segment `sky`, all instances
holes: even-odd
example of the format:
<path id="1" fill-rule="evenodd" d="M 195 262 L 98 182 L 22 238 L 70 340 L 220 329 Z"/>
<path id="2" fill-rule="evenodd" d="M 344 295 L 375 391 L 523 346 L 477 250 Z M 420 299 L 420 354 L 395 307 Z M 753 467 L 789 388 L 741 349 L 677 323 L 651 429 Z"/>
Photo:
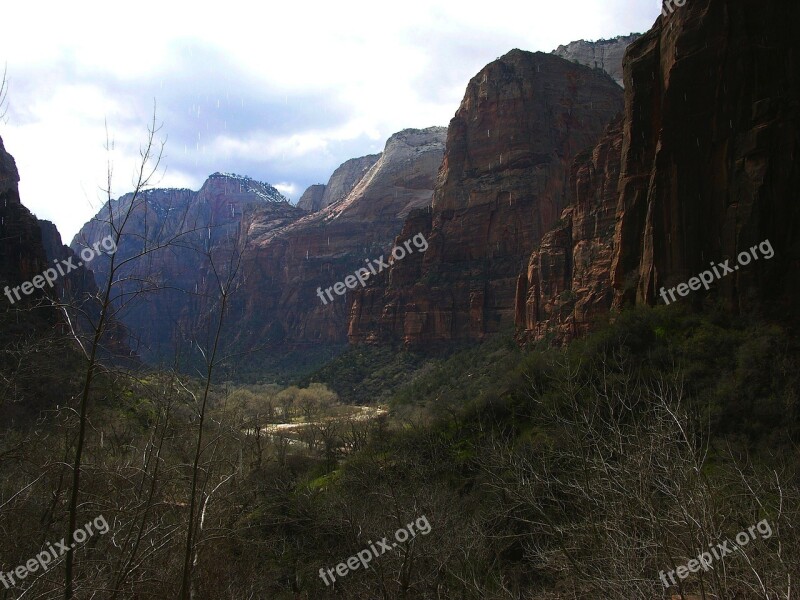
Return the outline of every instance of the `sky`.
<path id="1" fill-rule="evenodd" d="M 199 188 L 211 172 L 233 172 L 271 183 L 294 202 L 309 184 L 325 183 L 334 169 L 347 159 L 381 151 L 388 136 L 403 129 L 447 124 L 457 109 L 469 80 L 488 63 L 512 49 L 549 52 L 561 44 L 580 39 L 593 40 L 649 30 L 661 10 L 659 0 L 407 0 L 392 4 L 356 0 L 247 3 L 237 0 L 191 3 L 144 0 L 121 4 L 89 0 L 78 3 L 43 1 L 32 3 L 15 2 L 3 8 L 3 32 L 0 38 L 0 73 L 5 62 L 8 76 L 8 111 L 0 130 L 7 151 L 15 157 L 20 175 L 20 198 L 38 217 L 55 222 L 67 243 L 98 210 L 105 196 L 108 167 L 112 165 L 112 197 L 131 191 L 140 151 L 154 116 L 164 148 L 161 168 L 153 182 L 157 187 Z"/>

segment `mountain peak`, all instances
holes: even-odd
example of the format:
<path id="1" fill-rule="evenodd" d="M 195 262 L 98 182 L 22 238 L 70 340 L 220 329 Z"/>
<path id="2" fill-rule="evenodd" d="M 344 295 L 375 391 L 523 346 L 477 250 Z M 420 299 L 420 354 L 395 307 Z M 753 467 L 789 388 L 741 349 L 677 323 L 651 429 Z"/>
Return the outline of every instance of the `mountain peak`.
<path id="1" fill-rule="evenodd" d="M 201 188 L 201 192 L 210 188 L 219 188 L 221 184 L 225 188 L 225 193 L 241 193 L 254 194 L 261 199 L 267 202 L 282 202 L 289 203 L 288 199 L 279 192 L 275 187 L 268 183 L 256 180 L 248 176 L 224 172 L 215 172 L 209 176 Z"/>

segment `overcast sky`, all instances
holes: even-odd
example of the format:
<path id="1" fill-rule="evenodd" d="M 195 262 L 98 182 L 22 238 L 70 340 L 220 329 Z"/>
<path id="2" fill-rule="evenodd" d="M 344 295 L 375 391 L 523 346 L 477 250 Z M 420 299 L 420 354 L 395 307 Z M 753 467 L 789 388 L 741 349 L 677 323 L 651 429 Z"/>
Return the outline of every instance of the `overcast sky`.
<path id="1" fill-rule="evenodd" d="M 167 141 L 159 187 L 198 187 L 214 171 L 234 172 L 272 183 L 295 202 L 310 183 L 326 182 L 331 172 L 346 159 L 380 151 L 389 135 L 404 128 L 447 124 L 457 108 L 469 79 L 487 63 L 515 48 L 543 52 L 577 39 L 593 40 L 650 29 L 660 10 L 659 0 L 408 0 L 392 3 L 354 1 L 244 3 L 239 1 L 179 3 L 163 1 L 55 3 L 45 2 L 12 2 L 3 7 L 3 32 L 0 38 L 0 72 L 5 61 L 10 81 L 8 123 L 0 123 L 0 136 L 19 165 L 22 201 L 39 217 L 56 222 L 67 244 L 83 223 L 97 212 L 106 176 L 106 126 L 114 142 L 114 197 L 131 190 L 134 166 L 156 103 L 156 118 Z"/>

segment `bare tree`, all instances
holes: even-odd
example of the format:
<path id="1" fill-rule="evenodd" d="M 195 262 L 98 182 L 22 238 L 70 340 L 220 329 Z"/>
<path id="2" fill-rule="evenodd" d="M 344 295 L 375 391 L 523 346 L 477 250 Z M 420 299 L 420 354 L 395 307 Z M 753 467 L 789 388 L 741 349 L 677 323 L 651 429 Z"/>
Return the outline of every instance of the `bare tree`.
<path id="1" fill-rule="evenodd" d="M 221 340 L 226 313 L 233 294 L 239 283 L 239 276 L 249 225 L 243 220 L 239 225 L 237 235 L 232 245 L 228 256 L 216 257 L 210 248 L 206 254 L 210 274 L 216 285 L 212 289 L 218 290 L 218 295 L 206 298 L 208 305 L 206 311 L 210 334 L 205 342 L 195 340 L 195 345 L 201 353 L 205 363 L 204 386 L 200 399 L 196 398 L 198 430 L 192 466 L 188 516 L 180 599 L 187 600 L 194 596 L 193 570 L 198 560 L 198 538 L 203 528 L 205 511 L 214 493 L 233 476 L 224 477 L 208 494 L 204 492 L 210 476 L 210 469 L 201 469 L 202 456 L 216 441 L 204 446 L 205 425 L 209 407 L 209 397 L 215 369 L 229 358 L 221 353 Z M 206 475 L 201 482 L 201 470 Z M 202 491 L 203 499 L 199 499 Z"/>
<path id="2" fill-rule="evenodd" d="M 99 296 L 99 314 L 89 347 L 84 349 L 87 360 L 85 376 L 79 402 L 79 417 L 77 438 L 72 466 L 72 484 L 69 498 L 67 540 L 73 539 L 77 525 L 78 501 L 80 490 L 82 462 L 88 419 L 89 406 L 93 382 L 100 369 L 99 354 L 103 339 L 115 308 L 113 302 L 113 290 L 115 283 L 115 277 L 126 261 L 117 262 L 116 253 L 110 256 L 109 275 Z M 109 225 L 113 232 L 115 247 L 119 247 L 125 227 L 135 208 L 137 197 L 147 188 L 158 171 L 163 153 L 163 143 L 159 146 L 155 138 L 158 132 L 154 113 L 153 122 L 149 128 L 146 142 L 142 150 L 132 200 L 125 215 L 116 215 L 112 192 L 112 181 L 113 169 L 109 165 L 106 193 L 106 207 Z M 65 600 L 71 600 L 74 595 L 74 548 L 70 547 L 66 554 L 65 565 L 66 569 L 64 595 Z M 72 330 L 76 340 L 80 339 L 79 332 Z"/>

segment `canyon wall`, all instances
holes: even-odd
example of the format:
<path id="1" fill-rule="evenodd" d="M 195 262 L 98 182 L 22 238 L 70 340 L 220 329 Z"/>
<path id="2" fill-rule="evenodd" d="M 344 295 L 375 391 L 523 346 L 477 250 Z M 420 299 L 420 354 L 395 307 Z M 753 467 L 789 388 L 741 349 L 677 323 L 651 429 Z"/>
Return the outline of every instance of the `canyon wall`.
<path id="1" fill-rule="evenodd" d="M 446 130 L 440 127 L 421 130 L 405 130 L 390 137 L 382 154 L 349 160 L 334 172 L 328 184 L 308 193 L 302 207 L 291 206 L 272 186 L 244 177 L 218 173 L 210 176 L 199 191 L 158 189 L 142 191 L 135 199 L 130 193 L 110 204 L 116 221 L 130 211 L 115 261 L 131 261 L 118 275 L 130 279 L 117 293 L 121 319 L 135 337 L 134 350 L 150 362 L 170 361 L 194 347 L 208 326 L 208 316 L 220 291 L 215 272 L 241 257 L 237 284 L 226 313 L 223 338 L 226 350 L 243 352 L 243 356 L 254 356 L 261 350 L 274 354 L 296 345 L 319 344 L 343 345 L 347 339 L 347 314 L 345 298 L 336 296 L 333 302 L 322 302 L 316 291 L 342 281 L 368 259 L 386 254 L 410 211 L 430 205 L 436 176 L 443 157 Z M 107 206 L 75 236 L 71 249 L 76 252 L 109 234 Z M 90 264 L 100 282 L 107 280 L 111 257 L 102 255 Z"/>
<path id="2" fill-rule="evenodd" d="M 625 111 L 621 129 L 612 131 L 594 150 L 590 162 L 576 163 L 570 186 L 573 206 L 562 215 L 563 226 L 551 232 L 533 255 L 519 285 L 517 323 L 533 339 L 552 333 L 564 341 L 586 330 L 593 318 L 609 309 L 634 305 L 663 303 L 661 293 L 728 259 L 734 266 L 740 253 L 768 239 L 776 254 L 771 260 L 759 259 L 714 282 L 709 291 L 694 291 L 683 301 L 697 308 L 719 305 L 736 314 L 757 312 L 795 321 L 799 315 L 793 300 L 800 291 L 800 207 L 793 196 L 800 183 L 798 109 L 800 105 L 799 42 L 790 25 L 800 14 L 798 5 L 765 5 L 751 1 L 697 0 L 658 20 L 653 29 L 631 45 L 625 60 Z M 598 229 L 590 233 L 585 226 L 588 216 Z M 607 219 L 613 207 L 613 228 Z M 592 256 L 591 267 L 581 266 Z"/>
<path id="3" fill-rule="evenodd" d="M 379 285 L 352 294 L 349 333 L 350 342 L 398 341 L 412 345 L 481 338 L 514 323 L 518 276 L 544 233 L 553 226 L 565 206 L 570 165 L 577 154 L 596 143 L 612 119 L 623 107 L 622 89 L 605 73 L 548 54 L 513 51 L 482 69 L 469 83 L 463 100 L 448 129 L 447 144 L 430 211 L 415 212 L 408 218 L 402 235 L 425 234 L 431 246 L 423 257 L 397 262 L 385 278 L 386 287 Z"/>

